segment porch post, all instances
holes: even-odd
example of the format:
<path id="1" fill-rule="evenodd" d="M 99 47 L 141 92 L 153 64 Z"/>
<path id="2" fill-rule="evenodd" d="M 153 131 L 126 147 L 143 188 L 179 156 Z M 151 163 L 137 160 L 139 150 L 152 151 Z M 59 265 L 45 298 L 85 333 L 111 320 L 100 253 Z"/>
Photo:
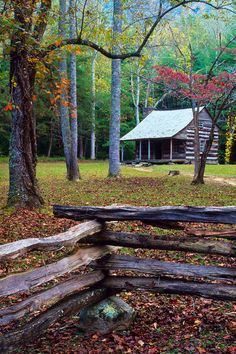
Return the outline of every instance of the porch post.
<path id="1" fill-rule="evenodd" d="M 150 139 L 148 139 L 148 160 L 150 160 L 150 154 L 151 156 L 150 151 L 151 153 L 150 148 Z"/>
<path id="2" fill-rule="evenodd" d="M 140 139 L 139 144 L 139 160 L 142 160 L 142 142 Z"/>
<path id="3" fill-rule="evenodd" d="M 124 160 L 124 146 L 122 142 L 121 144 L 121 162 L 125 161 Z"/>
<path id="4" fill-rule="evenodd" d="M 172 160 L 173 154 L 173 142 L 171 137 L 170 142 L 170 160 Z"/>

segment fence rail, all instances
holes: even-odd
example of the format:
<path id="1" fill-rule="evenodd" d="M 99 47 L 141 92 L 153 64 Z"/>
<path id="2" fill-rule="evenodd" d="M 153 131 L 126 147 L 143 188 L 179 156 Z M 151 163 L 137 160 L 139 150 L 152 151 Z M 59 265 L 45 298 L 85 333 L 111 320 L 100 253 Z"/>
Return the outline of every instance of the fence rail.
<path id="1" fill-rule="evenodd" d="M 4 353 L 12 350 L 23 343 L 34 340 L 51 325 L 63 317 L 75 314 L 82 308 L 96 303 L 109 296 L 126 290 L 131 291 L 144 290 L 159 293 L 201 296 L 214 299 L 227 301 L 236 300 L 236 268 L 211 265 L 204 266 L 186 263 L 166 262 L 155 259 L 142 259 L 125 255 L 116 255 L 117 248 L 124 247 L 163 250 L 219 255 L 227 257 L 228 262 L 236 256 L 235 229 L 219 232 L 197 230 L 193 229 L 187 232 L 191 235 L 177 236 L 153 236 L 146 234 L 136 234 L 124 232 L 113 232 L 106 229 L 106 221 L 117 220 L 139 220 L 149 224 L 173 228 L 176 222 L 219 223 L 236 224 L 236 207 L 225 207 L 221 208 L 209 207 L 169 207 L 153 208 L 121 207 L 80 207 L 54 206 L 54 214 L 59 217 L 64 217 L 80 220 L 94 219 L 75 226 L 64 233 L 45 238 L 32 238 L 14 242 L 0 246 L 0 262 L 11 261 L 20 257 L 24 257 L 27 253 L 37 250 L 44 252 L 48 250 L 58 250 L 67 246 L 75 248 L 73 254 L 50 264 L 27 271 L 9 275 L 0 279 L 0 297 L 24 293 L 43 285 L 47 285 L 46 289 L 35 292 L 21 301 L 4 308 L 0 309 L 0 326 L 5 334 L 0 337 L 0 352 Z M 20 319 L 22 324 L 13 330 L 7 331 L 7 326 Z M 88 266 L 86 274 L 72 274 L 82 266 Z M 112 271 L 122 271 L 122 275 L 114 275 Z M 52 280 L 57 281 L 56 285 L 47 284 Z M 63 279 L 66 274 L 68 279 Z M 26 318 L 30 319 L 25 323 Z"/>

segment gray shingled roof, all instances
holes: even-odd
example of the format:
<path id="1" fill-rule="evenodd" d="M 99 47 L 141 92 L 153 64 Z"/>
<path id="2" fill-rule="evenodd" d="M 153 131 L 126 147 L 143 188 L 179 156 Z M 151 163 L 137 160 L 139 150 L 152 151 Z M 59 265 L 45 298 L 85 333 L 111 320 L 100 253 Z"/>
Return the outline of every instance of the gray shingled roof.
<path id="1" fill-rule="evenodd" d="M 132 140 L 147 139 L 170 138 L 174 136 L 183 129 L 192 121 L 193 117 L 192 112 L 192 108 L 188 109 L 171 110 L 159 111 L 153 111 L 142 121 L 132 130 L 120 139 L 121 141 Z M 200 110 L 201 110 L 205 107 L 201 107 Z"/>

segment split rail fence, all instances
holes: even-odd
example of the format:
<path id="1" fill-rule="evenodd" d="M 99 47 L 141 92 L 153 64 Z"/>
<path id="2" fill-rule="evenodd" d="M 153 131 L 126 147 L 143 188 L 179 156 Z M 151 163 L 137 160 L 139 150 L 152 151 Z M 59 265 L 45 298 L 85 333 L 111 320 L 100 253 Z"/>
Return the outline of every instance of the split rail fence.
<path id="1" fill-rule="evenodd" d="M 184 222 L 205 223 L 236 224 L 236 207 L 164 207 L 154 208 L 132 207 L 83 207 L 63 206 L 55 205 L 54 210 L 54 216 L 76 220 L 90 220 L 75 226 L 63 233 L 50 237 L 25 239 L 0 246 L 0 263 L 23 257 L 26 253 L 37 250 L 43 251 L 56 250 L 66 247 L 72 247 L 76 250 L 73 254 L 53 263 L 24 272 L 14 274 L 0 278 L 0 296 L 4 298 L 22 293 L 32 293 L 28 297 L 7 307 L 0 308 L 0 352 L 4 353 L 39 337 L 48 327 L 62 318 L 76 314 L 83 308 L 96 303 L 110 296 L 125 290 L 132 291 L 142 290 L 164 294 L 175 294 L 201 296 L 218 300 L 231 301 L 236 300 L 236 269 L 233 265 L 233 261 L 236 255 L 236 232 L 235 228 L 225 231 L 193 231 L 183 237 L 175 236 L 158 236 L 108 231 L 107 222 L 112 221 L 127 221 L 138 220 L 144 223 L 165 228 L 181 228 Z M 195 253 L 219 255 L 232 258 L 232 267 L 228 267 L 209 265 L 205 266 L 186 263 L 168 262 L 155 259 L 143 259 L 133 256 L 116 254 L 117 247 L 123 247 L 178 251 Z M 83 274 L 75 273 L 81 266 L 88 266 Z M 31 291 L 46 284 L 45 290 Z M 122 275 L 114 275 L 112 271 L 122 271 Z M 9 329 L 20 320 L 20 325 Z M 132 276 L 124 273 L 132 271 Z M 48 283 L 56 280 L 57 284 Z M 144 275 L 138 276 L 139 272 Z M 63 280 L 65 274 L 67 278 Z"/>

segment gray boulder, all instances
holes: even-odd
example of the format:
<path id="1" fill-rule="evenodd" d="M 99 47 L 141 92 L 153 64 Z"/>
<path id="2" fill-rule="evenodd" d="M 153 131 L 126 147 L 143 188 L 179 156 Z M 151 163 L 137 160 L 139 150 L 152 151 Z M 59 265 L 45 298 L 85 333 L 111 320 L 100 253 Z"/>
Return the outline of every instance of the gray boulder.
<path id="1" fill-rule="evenodd" d="M 102 301 L 95 305 L 86 308 L 81 311 L 79 317 L 79 328 L 86 332 L 87 334 L 90 333 L 98 332 L 102 334 L 106 334 L 111 332 L 115 330 L 127 330 L 130 326 L 135 316 L 135 312 L 133 308 L 132 308 L 120 298 L 115 296 L 113 296 Z"/>

